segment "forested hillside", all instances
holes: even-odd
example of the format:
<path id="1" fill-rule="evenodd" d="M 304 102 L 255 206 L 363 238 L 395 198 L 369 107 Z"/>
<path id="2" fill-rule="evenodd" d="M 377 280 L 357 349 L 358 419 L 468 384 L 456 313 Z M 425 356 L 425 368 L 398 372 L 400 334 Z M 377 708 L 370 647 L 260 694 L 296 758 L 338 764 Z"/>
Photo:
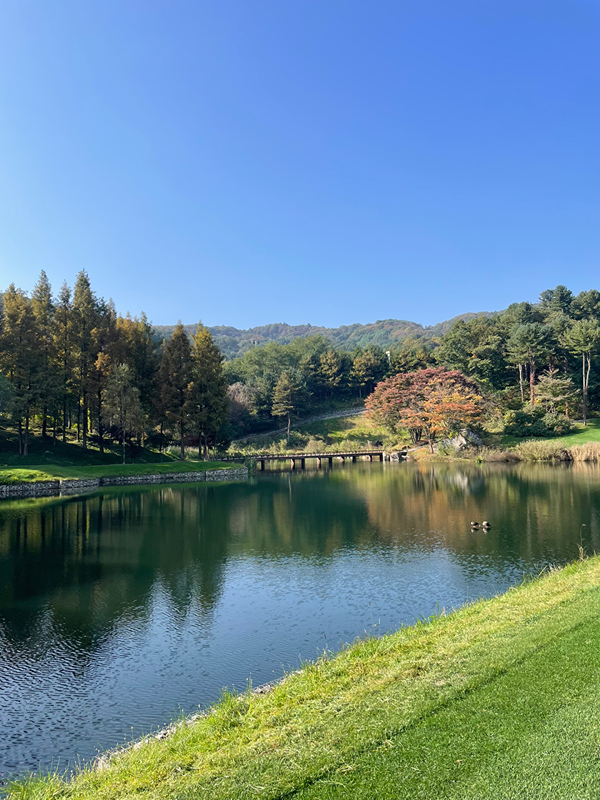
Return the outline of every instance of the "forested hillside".
<path id="1" fill-rule="evenodd" d="M 475 317 L 491 317 L 495 312 L 480 312 L 476 313 L 466 313 L 432 326 L 425 327 L 417 323 L 403 320 L 388 319 L 366 324 L 357 323 L 336 328 L 329 328 L 308 324 L 295 326 L 284 323 L 275 323 L 244 330 L 228 326 L 219 326 L 209 327 L 212 336 L 226 358 L 230 359 L 243 354 L 252 347 L 272 342 L 287 344 L 298 338 L 304 338 L 315 335 L 323 336 L 337 348 L 348 351 L 361 347 L 376 345 L 384 349 L 388 349 L 399 345 L 406 339 L 416 339 L 431 340 L 446 333 L 457 320 L 468 320 Z M 161 339 L 170 337 L 176 326 L 156 326 L 157 336 Z M 197 325 L 185 325 L 184 328 L 191 334 L 195 332 Z"/>

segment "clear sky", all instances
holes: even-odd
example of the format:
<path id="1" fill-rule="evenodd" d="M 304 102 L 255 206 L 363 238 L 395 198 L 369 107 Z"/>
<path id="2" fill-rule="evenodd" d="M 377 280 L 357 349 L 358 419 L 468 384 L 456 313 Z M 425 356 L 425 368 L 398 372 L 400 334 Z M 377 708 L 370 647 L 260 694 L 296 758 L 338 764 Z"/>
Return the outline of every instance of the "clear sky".
<path id="1" fill-rule="evenodd" d="M 389 0 L 3 0 L 0 6 L 0 288 L 13 281 L 29 291 L 43 268 L 56 288 L 85 267 L 98 294 L 113 298 L 119 311 L 145 312 L 155 324 L 198 321 L 246 327 L 275 321 L 336 325 L 394 317 L 430 324 L 466 311 L 501 309 L 514 300 L 535 300 L 541 290 L 563 283 L 576 291 L 600 286 L 600 1 Z"/>

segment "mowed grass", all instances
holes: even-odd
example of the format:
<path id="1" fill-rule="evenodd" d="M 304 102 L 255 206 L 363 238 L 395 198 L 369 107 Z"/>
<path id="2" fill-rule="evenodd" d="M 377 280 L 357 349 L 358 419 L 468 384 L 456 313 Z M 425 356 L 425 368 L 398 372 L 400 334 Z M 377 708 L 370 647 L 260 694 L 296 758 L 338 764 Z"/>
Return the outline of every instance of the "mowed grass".
<path id="1" fill-rule="evenodd" d="M 575 445 L 584 444 L 590 442 L 600 442 L 600 419 L 593 418 L 587 422 L 585 428 L 582 423 L 575 423 L 573 431 L 566 435 L 558 437 L 536 437 L 531 440 L 538 442 L 547 442 L 560 443 L 561 446 L 568 447 Z M 493 446 L 513 447 L 533 437 L 517 437 L 512 435 L 501 433 L 492 433 L 484 435 L 484 440 L 488 445 Z"/>
<path id="2" fill-rule="evenodd" d="M 184 461 L 171 460 L 166 463 L 111 464 L 88 466 L 76 466 L 61 464 L 48 464 L 42 465 L 37 469 L 33 468 L 21 469 L 12 467 L 5 469 L 0 468 L 0 485 L 27 482 L 36 482 L 60 479 L 80 479 L 127 475 L 149 475 L 182 472 L 194 472 L 218 469 L 228 469 L 240 465 L 230 463 L 213 461 L 209 462 L 188 460 Z"/>
<path id="3" fill-rule="evenodd" d="M 170 472 L 198 471 L 219 468 L 229 468 L 236 465 L 220 462 L 205 462 L 187 458 L 183 462 L 173 455 L 139 447 L 127 450 L 127 463 L 123 466 L 121 448 L 115 444 L 111 450 L 107 445 L 104 453 L 100 453 L 96 444 L 92 440 L 88 449 L 83 449 L 80 443 L 69 441 L 65 443 L 36 435 L 30 435 L 28 457 L 19 457 L 15 431 L 3 430 L 0 434 L 0 485 L 61 479 L 95 478 L 108 476 L 162 474 Z"/>
<path id="4" fill-rule="evenodd" d="M 32 800 L 55 798 L 150 798 L 154 800 L 276 798 L 429 798 L 596 798 L 600 777 L 600 557 L 568 566 L 493 598 L 384 637 L 358 642 L 335 657 L 325 657 L 290 676 L 268 694 L 227 695 L 206 717 L 180 726 L 170 738 L 148 741 L 136 749 L 113 755 L 103 770 L 85 769 L 66 782 L 56 775 L 13 783 L 8 796 Z"/>

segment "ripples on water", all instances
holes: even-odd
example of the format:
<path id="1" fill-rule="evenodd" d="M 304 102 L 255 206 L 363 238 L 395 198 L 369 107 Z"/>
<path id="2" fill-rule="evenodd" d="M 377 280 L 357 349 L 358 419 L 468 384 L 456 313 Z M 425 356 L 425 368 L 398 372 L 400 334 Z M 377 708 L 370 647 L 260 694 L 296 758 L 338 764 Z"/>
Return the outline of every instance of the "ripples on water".
<path id="1" fill-rule="evenodd" d="M 366 633 L 379 634 L 428 615 L 498 591 L 549 564 L 575 558 L 581 530 L 588 550 L 599 549 L 600 484 L 597 467 L 412 465 L 360 464 L 320 472 L 264 474 L 249 483 L 118 490 L 90 497 L 0 505 L 0 773 L 6 775 L 92 757 L 96 753 L 216 700 L 223 686 L 244 689 L 250 678 L 255 686 L 280 676 L 284 671 Z M 470 520 L 491 520 L 489 534 L 470 530 Z"/>

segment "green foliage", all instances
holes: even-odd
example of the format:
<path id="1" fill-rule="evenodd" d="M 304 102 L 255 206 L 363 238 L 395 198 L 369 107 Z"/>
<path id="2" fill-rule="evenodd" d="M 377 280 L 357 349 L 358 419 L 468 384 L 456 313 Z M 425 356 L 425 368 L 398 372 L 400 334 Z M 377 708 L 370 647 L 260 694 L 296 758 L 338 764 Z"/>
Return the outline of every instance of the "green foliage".
<path id="1" fill-rule="evenodd" d="M 286 371 L 281 375 L 274 388 L 271 413 L 275 417 L 287 419 L 287 440 L 289 444 L 291 417 L 295 414 L 302 408 L 305 392 L 304 387 L 295 375 L 291 372 Z"/>
<path id="2" fill-rule="evenodd" d="M 209 444 L 216 444 L 218 432 L 226 424 L 228 411 L 227 400 L 227 385 L 222 366 L 223 356 L 214 342 L 208 329 L 199 325 L 193 339 L 191 355 L 191 381 L 189 385 L 189 406 L 191 423 L 198 435 L 199 453 L 203 447 L 204 457 L 207 457 Z"/>
<path id="3" fill-rule="evenodd" d="M 121 440 L 123 457 L 123 463 L 125 463 L 126 457 L 125 443 L 126 437 L 139 433 L 143 426 L 143 417 L 138 388 L 135 386 L 133 372 L 127 364 L 119 364 L 114 366 L 107 381 L 104 396 L 104 403 L 102 411 L 103 418 L 107 425 L 114 428 L 118 431 Z"/>
<path id="4" fill-rule="evenodd" d="M 571 422 L 565 415 L 550 411 L 545 412 L 542 407 L 538 406 L 532 410 L 528 407 L 519 411 L 508 411 L 505 415 L 505 434 L 521 438 L 526 437 L 538 437 L 561 436 L 570 432 L 573 427 Z"/>

